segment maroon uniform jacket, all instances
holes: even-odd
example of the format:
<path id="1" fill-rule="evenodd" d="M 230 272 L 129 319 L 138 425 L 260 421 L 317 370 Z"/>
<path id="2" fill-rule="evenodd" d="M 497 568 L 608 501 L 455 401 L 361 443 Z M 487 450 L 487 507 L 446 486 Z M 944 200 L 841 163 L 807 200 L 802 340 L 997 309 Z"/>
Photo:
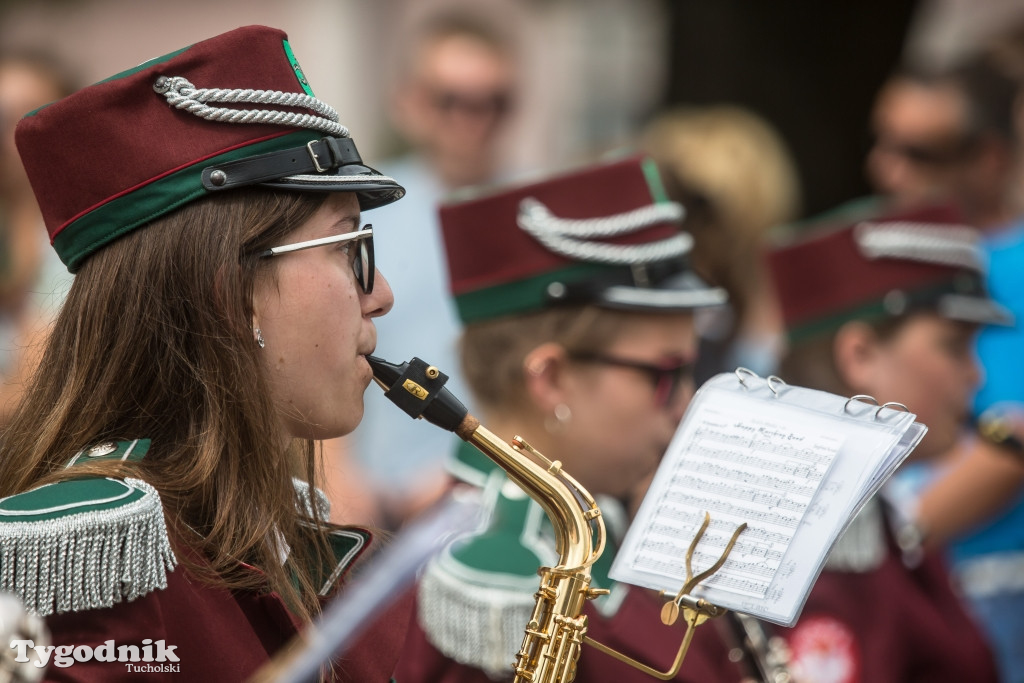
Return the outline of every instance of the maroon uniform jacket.
<path id="1" fill-rule="evenodd" d="M 830 562 L 817 581 L 794 628 L 778 630 L 789 641 L 792 670 L 800 682 L 829 683 L 994 683 L 998 678 L 992 656 L 976 625 L 965 611 L 953 588 L 941 554 L 933 552 L 904 554 L 894 542 L 880 505 L 875 501 L 878 511 L 873 515 L 862 515 L 853 522 L 861 528 L 840 540 Z M 877 557 L 867 562 L 871 566 L 845 570 L 837 569 L 835 559 L 855 536 L 861 549 L 877 543 Z"/>
<path id="2" fill-rule="evenodd" d="M 672 627 L 665 627 L 660 620 L 661 601 L 657 596 L 642 589 L 631 588 L 617 613 L 610 618 L 603 617 L 588 605 L 588 636 L 640 662 L 665 672 L 672 664 L 685 632 L 681 621 Z M 431 644 L 422 629 L 413 623 L 396 671 L 396 680 L 405 683 L 493 683 L 493 679 L 481 670 L 446 657 Z M 728 650 L 711 621 L 698 627 L 679 674 L 670 680 L 689 683 L 737 683 L 740 679 L 739 670 L 728 659 Z M 575 680 L 584 683 L 647 683 L 656 679 L 585 644 L 580 656 Z"/>
<path id="3" fill-rule="evenodd" d="M 46 680 L 100 682 L 145 680 L 234 682 L 249 679 L 303 628 L 278 595 L 264 591 L 233 591 L 208 585 L 191 576 L 182 555 L 187 555 L 193 567 L 204 560 L 184 542 L 172 547 L 159 494 L 152 486 L 138 479 L 83 476 L 0 499 L 0 590 L 17 596 L 26 609 L 45 618 L 52 645 L 45 671 Z M 333 665 L 334 680 L 364 683 L 388 683 L 411 615 L 412 600 L 397 601 Z M 332 558 L 314 574 L 324 600 L 337 593 L 348 571 L 372 543 L 372 535 L 363 529 L 331 526 L 328 537 Z M 113 459 L 136 461 L 146 456 L 149 440 L 102 443 L 72 456 L 68 468 L 84 460 Z M 327 497 L 296 480 L 298 500 L 310 510 L 315 504 L 325 518 Z M 15 654 L 25 666 L 32 667 L 28 639 L 20 638 L 22 650 Z"/>
<path id="4" fill-rule="evenodd" d="M 116 645 L 142 645 L 142 639 L 163 640 L 179 661 L 169 670 L 145 672 L 130 670 L 126 663 L 97 661 L 77 662 L 65 668 L 55 667 L 52 657 L 45 675 L 47 681 L 106 682 L 147 680 L 235 682 L 247 680 L 303 628 L 276 593 L 235 592 L 206 585 L 192 578 L 181 564 L 168 575 L 168 587 L 111 607 L 53 615 L 46 619 L 54 645 L 86 645 L 95 648 L 112 639 Z M 411 599 L 399 600 L 334 663 L 334 680 L 355 683 L 389 683 L 411 617 Z M 339 586 L 345 571 L 359 552 L 338 561 L 342 572 L 334 583 Z M 153 662 L 153 668 L 169 663 Z"/>

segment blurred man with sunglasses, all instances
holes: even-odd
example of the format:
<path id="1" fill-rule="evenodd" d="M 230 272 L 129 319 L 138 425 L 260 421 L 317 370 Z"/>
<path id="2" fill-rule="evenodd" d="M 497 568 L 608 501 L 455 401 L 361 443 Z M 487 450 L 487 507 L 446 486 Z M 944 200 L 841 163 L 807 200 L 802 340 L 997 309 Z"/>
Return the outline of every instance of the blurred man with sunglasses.
<path id="1" fill-rule="evenodd" d="M 983 230 L 988 269 L 987 286 L 993 297 L 1013 313 L 1018 321 L 1024 320 L 1024 224 L 1019 183 L 1019 152 L 1014 120 L 1019 88 L 1006 59 L 997 57 L 1005 46 L 1000 38 L 964 62 L 941 71 L 905 70 L 890 79 L 879 95 L 873 121 L 877 139 L 866 163 L 869 175 L 878 192 L 903 205 L 947 200 L 960 208 L 968 222 Z M 1015 328 L 982 328 L 975 345 L 984 379 L 974 400 L 973 417 L 982 427 L 977 431 L 965 427 L 962 443 L 940 463 L 909 469 L 898 481 L 911 490 L 924 487 L 919 498 L 911 496 L 907 505 L 918 533 L 933 545 L 949 545 L 951 562 L 960 589 L 989 638 L 1005 681 L 1024 681 L 1024 499 L 1020 498 L 1024 473 L 1020 415 L 1024 414 L 1024 332 L 1019 321 Z M 1019 430 L 1016 438 L 1007 438 L 1015 421 Z"/>
<path id="2" fill-rule="evenodd" d="M 1017 190 L 1012 184 L 1014 157 L 1012 108 L 1016 85 L 984 59 L 977 58 L 948 69 L 906 68 L 893 75 L 879 93 L 872 116 L 874 139 L 866 164 L 869 180 L 879 193 L 901 205 L 909 206 L 938 201 L 950 201 L 958 205 L 972 224 L 982 229 L 1004 225 L 1013 218 L 1012 193 Z"/>
<path id="3" fill-rule="evenodd" d="M 448 386 L 459 395 L 466 395 L 455 345 L 461 327 L 448 293 L 445 256 L 436 210 L 442 199 L 457 189 L 491 181 L 502 175 L 501 150 L 516 105 L 519 70 L 512 26 L 502 2 L 448 2 L 416 4 L 394 41 L 396 61 L 390 92 L 390 114 L 396 131 L 407 146 L 407 154 L 381 166 L 391 172 L 402 172 L 408 205 L 379 217 L 397 230 L 390 236 L 375 235 L 377 251 L 395 263 L 389 281 L 401 300 L 387 329 L 380 328 L 378 354 L 385 358 L 424 357 L 453 377 Z M 382 509 L 381 526 L 395 527 L 441 492 L 443 462 L 455 448 L 456 438 L 423 422 L 395 419 L 394 408 L 382 395 L 367 394 L 365 419 L 348 445 L 359 460 L 363 454 L 389 454 L 366 464 Z"/>

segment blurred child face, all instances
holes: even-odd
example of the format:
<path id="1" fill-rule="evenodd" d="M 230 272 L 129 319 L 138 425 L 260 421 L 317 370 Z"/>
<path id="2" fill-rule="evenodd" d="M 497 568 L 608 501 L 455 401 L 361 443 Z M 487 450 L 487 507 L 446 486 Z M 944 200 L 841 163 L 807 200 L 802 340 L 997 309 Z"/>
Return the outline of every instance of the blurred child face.
<path id="1" fill-rule="evenodd" d="M 352 432 L 363 415 L 363 393 L 373 376 L 365 357 L 374 351 L 377 333 L 372 319 L 389 311 L 394 300 L 388 283 L 377 272 L 372 293 L 366 294 L 357 283 L 352 263 L 359 253 L 353 242 L 340 242 L 283 254 L 272 258 L 273 276 L 262 278 L 256 285 L 254 327 L 259 327 L 266 346 L 260 350 L 268 376 L 270 389 L 287 437 L 325 439 Z M 360 210 L 355 194 L 338 192 L 284 241 L 290 244 L 359 230 Z"/>
<path id="2" fill-rule="evenodd" d="M 860 386 L 851 386 L 856 392 L 870 394 L 880 402 L 895 401 L 905 404 L 930 431 L 912 456 L 918 459 L 939 455 L 953 446 L 969 412 L 971 397 L 981 377 L 973 353 L 973 338 L 977 326 L 947 319 L 930 313 L 912 315 L 888 338 L 874 341 L 861 361 L 865 365 L 858 374 Z"/>
<path id="3" fill-rule="evenodd" d="M 627 498 L 657 466 L 693 394 L 692 364 L 695 360 L 697 341 L 691 314 L 638 314 L 623 330 L 616 341 L 602 351 L 599 359 L 570 361 L 568 368 L 566 403 L 573 413 L 564 427 L 564 443 L 559 446 L 558 456 L 572 461 L 572 472 L 591 493 Z M 666 368 L 678 368 L 682 362 L 690 365 L 683 373 L 657 372 L 616 364 L 617 360 Z"/>

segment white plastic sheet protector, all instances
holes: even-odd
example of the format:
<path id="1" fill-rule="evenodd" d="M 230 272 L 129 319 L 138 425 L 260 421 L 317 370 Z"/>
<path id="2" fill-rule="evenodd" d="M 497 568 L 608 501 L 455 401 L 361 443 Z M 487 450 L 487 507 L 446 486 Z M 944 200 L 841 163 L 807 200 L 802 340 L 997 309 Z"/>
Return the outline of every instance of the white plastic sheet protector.
<path id="1" fill-rule="evenodd" d="M 899 404 L 878 405 L 869 397 L 849 398 L 787 384 L 775 377 L 766 380 L 742 369 L 713 377 L 698 390 L 660 465 L 612 567 L 611 578 L 675 595 L 687 580 L 684 558 L 707 513 L 712 520 L 692 555 L 692 574 L 699 574 L 719 559 L 738 524 L 748 524 L 722 567 L 693 590 L 692 594 L 719 606 L 789 627 L 795 623 L 830 551 L 858 511 L 915 448 L 927 429 Z"/>

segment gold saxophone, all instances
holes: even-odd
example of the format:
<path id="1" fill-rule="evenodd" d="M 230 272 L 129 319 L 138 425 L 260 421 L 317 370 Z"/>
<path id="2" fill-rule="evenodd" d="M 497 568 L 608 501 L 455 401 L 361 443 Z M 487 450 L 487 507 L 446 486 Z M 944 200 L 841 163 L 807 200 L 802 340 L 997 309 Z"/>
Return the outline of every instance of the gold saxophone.
<path id="1" fill-rule="evenodd" d="M 666 671 L 656 670 L 586 636 L 588 618 L 582 613 L 585 602 L 608 591 L 591 588 L 591 566 L 599 559 L 605 547 L 605 525 L 595 499 L 555 461 L 551 461 L 517 436 L 508 444 L 480 424 L 444 386 L 447 376 L 418 358 L 398 366 L 369 355 L 374 377 L 388 398 L 413 418 L 422 418 L 452 432 L 479 449 L 503 469 L 507 475 L 545 510 L 555 531 L 558 565 L 538 568 L 541 580 L 534 607 L 515 665 L 515 683 L 572 683 L 583 642 L 657 679 L 670 680 L 678 673 L 692 638 L 695 627 L 708 618 L 723 615 L 724 610 L 689 595 L 690 589 L 719 569 L 745 525 L 738 527 L 721 558 L 706 571 L 692 577 L 690 558 L 710 519 L 706 518 L 686 557 L 687 582 L 677 595 L 663 606 L 662 621 L 670 626 L 683 613 L 688 627 L 672 666 Z"/>
<path id="2" fill-rule="evenodd" d="M 592 564 L 602 555 L 605 543 L 605 528 L 601 513 L 592 496 L 562 469 L 558 461 L 550 461 L 516 436 L 510 445 L 485 428 L 443 385 L 447 377 L 418 358 L 399 366 L 368 356 L 376 380 L 391 400 L 413 417 L 421 417 L 456 434 L 473 445 L 499 465 L 516 484 L 541 505 L 549 517 L 555 530 L 558 561 L 556 566 L 539 568 L 541 579 L 534 609 L 515 663 L 515 683 L 569 683 L 575 678 L 576 666 L 586 631 L 586 616 L 582 614 L 584 602 L 608 591 L 590 588 Z"/>

